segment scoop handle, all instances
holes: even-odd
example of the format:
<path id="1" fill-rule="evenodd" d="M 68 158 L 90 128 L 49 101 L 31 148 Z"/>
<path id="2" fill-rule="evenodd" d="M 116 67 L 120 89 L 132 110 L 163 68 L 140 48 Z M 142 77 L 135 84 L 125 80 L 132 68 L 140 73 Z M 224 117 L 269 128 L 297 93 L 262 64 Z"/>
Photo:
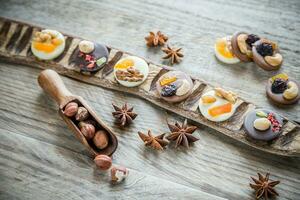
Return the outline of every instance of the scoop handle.
<path id="1" fill-rule="evenodd" d="M 38 77 L 38 82 L 41 88 L 43 88 L 43 90 L 55 99 L 55 100 L 60 106 L 68 102 L 69 98 L 73 96 L 71 92 L 67 89 L 61 78 L 58 74 L 58 73 L 53 70 L 49 69 L 46 69 L 41 72 Z"/>

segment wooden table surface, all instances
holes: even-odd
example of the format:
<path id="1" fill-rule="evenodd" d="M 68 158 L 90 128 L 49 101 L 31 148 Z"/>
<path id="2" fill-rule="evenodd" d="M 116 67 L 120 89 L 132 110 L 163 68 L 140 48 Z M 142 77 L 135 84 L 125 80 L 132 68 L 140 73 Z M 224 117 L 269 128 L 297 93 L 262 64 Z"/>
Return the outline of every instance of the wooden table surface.
<path id="1" fill-rule="evenodd" d="M 68 129 L 57 113 L 57 105 L 39 87 L 36 79 L 40 70 L 20 65 L 14 65 L 0 62 L 0 135 L 0 199 L 151 199 L 254 199 L 253 191 L 248 187 L 250 176 L 255 176 L 257 172 L 271 172 L 271 179 L 282 181 L 276 188 L 280 195 L 279 199 L 300 199 L 300 159 L 275 156 L 255 150 L 224 136 L 216 131 L 200 126 L 195 135 L 201 139 L 191 148 L 187 150 L 169 148 L 161 152 L 156 152 L 144 147 L 136 132 L 151 129 L 155 133 L 167 132 L 166 120 L 184 120 L 133 96 L 107 90 L 63 77 L 68 88 L 75 94 L 83 96 L 107 124 L 111 125 L 119 140 L 119 146 L 113 157 L 114 164 L 127 166 L 131 174 L 123 184 L 112 186 L 109 182 L 109 175 L 96 169 L 92 160 L 83 146 Z M 52 28 L 110 45 L 149 59 L 157 63 L 161 63 L 162 52 L 158 49 L 147 49 L 143 38 L 151 30 L 160 30 L 170 37 L 170 44 L 183 48 L 185 55 L 183 62 L 173 67 L 216 84 L 230 88 L 259 106 L 272 109 L 296 121 L 300 121 L 300 104 L 280 109 L 270 104 L 265 95 L 264 84 L 269 77 L 276 73 L 264 71 L 252 64 L 225 65 L 217 61 L 213 53 L 213 46 L 216 38 L 241 30 L 261 35 L 279 42 L 285 61 L 281 70 L 300 80 L 300 19 L 300 0 L 283 1 L 279 0 L 237 0 L 233 1 L 213 0 L 163 0 L 120 0 L 116 1 L 104 0 L 99 1 L 65 0 L 7 1 L 1 0 L 0 5 L 0 16 L 17 19 Z M 121 105 L 126 102 L 134 106 L 139 115 L 130 128 L 118 129 L 111 114 L 112 110 L 111 102 Z"/>

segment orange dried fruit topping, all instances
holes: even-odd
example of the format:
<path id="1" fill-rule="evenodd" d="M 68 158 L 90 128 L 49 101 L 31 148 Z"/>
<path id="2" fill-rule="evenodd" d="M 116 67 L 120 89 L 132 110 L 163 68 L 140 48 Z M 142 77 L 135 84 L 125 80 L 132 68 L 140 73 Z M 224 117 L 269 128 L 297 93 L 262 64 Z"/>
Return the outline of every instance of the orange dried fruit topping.
<path id="1" fill-rule="evenodd" d="M 167 85 L 171 83 L 172 83 L 178 79 L 175 77 L 166 77 L 167 78 L 163 78 L 161 81 L 160 79 L 160 85 L 162 86 Z"/>
<path id="2" fill-rule="evenodd" d="M 227 104 L 222 105 L 211 108 L 208 111 L 208 113 L 213 117 L 219 116 L 219 115 L 231 112 L 232 108 L 232 104 L 231 103 L 227 103 Z"/>
<path id="3" fill-rule="evenodd" d="M 225 39 L 221 38 L 223 39 L 218 39 L 216 42 L 216 48 L 219 53 L 223 56 L 227 58 L 235 58 L 234 54 L 229 50 L 226 39 Z"/>
<path id="4" fill-rule="evenodd" d="M 47 52 L 45 53 L 50 53 L 54 51 L 56 47 L 56 45 L 54 45 L 51 43 L 50 43 L 34 42 L 33 44 L 35 49 L 39 50 L 40 51 Z"/>
<path id="5" fill-rule="evenodd" d="M 134 61 L 130 59 L 124 59 L 124 60 L 116 64 L 114 68 L 119 69 L 126 69 L 130 67 L 134 66 Z"/>
<path id="6" fill-rule="evenodd" d="M 216 98 L 214 96 L 210 95 L 206 95 L 206 96 L 201 97 L 203 103 L 212 103 L 216 101 Z"/>
<path id="7" fill-rule="evenodd" d="M 57 46 L 61 44 L 62 44 L 63 41 L 60 39 L 54 38 L 56 39 L 52 39 L 52 44 Z"/>

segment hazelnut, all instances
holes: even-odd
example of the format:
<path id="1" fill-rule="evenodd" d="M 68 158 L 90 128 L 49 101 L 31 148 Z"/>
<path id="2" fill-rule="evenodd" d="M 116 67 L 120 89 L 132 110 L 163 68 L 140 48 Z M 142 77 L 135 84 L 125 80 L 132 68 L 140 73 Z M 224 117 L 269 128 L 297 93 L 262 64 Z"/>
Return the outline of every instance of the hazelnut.
<path id="1" fill-rule="evenodd" d="M 65 107 L 64 112 L 63 110 L 64 115 L 66 115 L 68 117 L 72 117 L 77 113 L 78 109 L 78 104 L 75 102 L 72 102 L 68 103 Z"/>
<path id="2" fill-rule="evenodd" d="M 107 132 L 103 130 L 100 130 L 96 132 L 94 137 L 93 140 L 93 141 L 95 145 L 98 149 L 103 149 L 107 147 L 108 145 L 108 139 Z"/>
<path id="3" fill-rule="evenodd" d="M 85 122 L 80 122 L 78 126 L 79 126 L 80 130 L 85 137 L 87 140 L 88 138 L 88 140 L 93 138 L 95 134 L 95 126 L 89 123 Z"/>
<path id="4" fill-rule="evenodd" d="M 102 170 L 107 170 L 111 167 L 112 163 L 112 159 L 109 156 L 105 155 L 97 155 L 94 160 L 95 163 L 97 167 L 98 167 Z"/>
<path id="5" fill-rule="evenodd" d="M 89 113 L 86 108 L 82 107 L 79 107 L 77 112 L 75 116 L 75 118 L 77 121 L 81 121 L 85 120 L 89 117 Z"/>
<path id="6" fill-rule="evenodd" d="M 128 176 L 129 172 L 127 168 L 123 167 L 117 167 L 113 166 L 111 169 L 111 179 L 112 183 L 119 183 L 121 182 Z"/>
<path id="7" fill-rule="evenodd" d="M 287 88 L 283 93 L 283 97 L 288 100 L 289 100 L 293 99 L 297 97 L 299 93 L 299 89 L 296 83 L 292 81 L 289 81 L 287 84 Z"/>
<path id="8" fill-rule="evenodd" d="M 264 58 L 266 62 L 272 66 L 277 66 L 281 64 L 283 60 L 283 58 L 281 54 L 277 53 L 275 55 L 271 56 L 265 56 Z"/>
<path id="9" fill-rule="evenodd" d="M 92 52 L 93 51 L 95 47 L 94 48 L 94 43 L 89 41 L 84 40 L 80 42 L 79 45 L 79 50 L 84 53 L 88 53 L 87 54 Z"/>
<path id="10" fill-rule="evenodd" d="M 271 122 L 266 118 L 259 118 L 253 121 L 255 122 L 253 124 L 254 128 L 260 131 L 264 131 L 270 128 L 271 124 Z"/>

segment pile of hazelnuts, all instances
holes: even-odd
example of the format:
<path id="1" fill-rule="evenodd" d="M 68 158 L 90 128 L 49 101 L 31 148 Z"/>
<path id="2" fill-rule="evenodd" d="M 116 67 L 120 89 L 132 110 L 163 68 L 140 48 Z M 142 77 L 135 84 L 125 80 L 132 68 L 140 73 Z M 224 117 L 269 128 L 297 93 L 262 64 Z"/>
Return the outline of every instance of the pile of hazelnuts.
<path id="1" fill-rule="evenodd" d="M 73 118 L 78 126 L 81 132 L 87 140 L 87 141 L 92 142 L 95 146 L 97 148 L 100 150 L 105 149 L 108 145 L 108 141 L 109 141 L 107 132 L 104 130 L 96 130 L 97 126 L 97 124 L 93 119 L 92 120 L 88 111 L 85 107 L 77 105 L 79 104 L 75 102 L 69 102 L 65 107 L 63 111 L 64 115 L 68 117 Z"/>
<path id="2" fill-rule="evenodd" d="M 69 102 L 65 107 L 63 111 L 64 115 L 72 119 L 79 128 L 81 132 L 90 144 L 94 144 L 94 146 L 100 150 L 105 149 L 108 145 L 109 140 L 107 135 L 108 135 L 106 131 L 101 129 L 97 130 L 97 122 L 93 120 L 88 111 L 85 107 L 81 106 L 75 102 Z M 104 155 L 97 155 L 94 160 L 95 163 L 99 169 L 104 171 L 110 169 L 111 175 L 111 181 L 114 183 L 118 183 L 125 179 L 128 174 L 128 170 L 124 167 L 120 167 L 112 166 L 112 160 L 110 156 Z"/>

